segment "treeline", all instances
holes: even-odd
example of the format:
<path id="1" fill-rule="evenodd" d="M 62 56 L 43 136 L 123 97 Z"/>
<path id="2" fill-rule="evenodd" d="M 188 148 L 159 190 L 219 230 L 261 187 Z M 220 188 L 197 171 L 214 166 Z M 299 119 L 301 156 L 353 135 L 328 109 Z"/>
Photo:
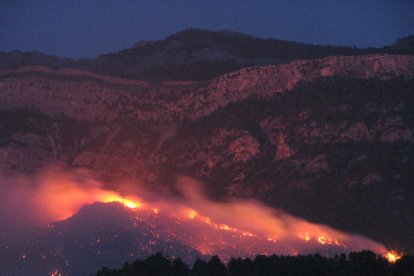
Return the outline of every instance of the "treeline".
<path id="1" fill-rule="evenodd" d="M 231 258 L 229 262 L 225 264 L 216 256 L 211 257 L 208 261 L 197 259 L 192 268 L 179 259 L 174 259 L 164 256 L 160 253 L 150 256 L 144 260 L 137 260 L 132 263 L 125 263 L 121 270 L 105 268 L 100 269 L 95 276 L 158 275 L 156 276 L 169 275 L 189 276 L 196 275 L 205 276 L 209 275 L 220 276 L 267 275 L 282 275 L 286 276 L 295 275 L 320 276 L 324 275 L 355 276 L 363 275 L 382 276 L 410 276 L 414 275 L 414 256 L 405 256 L 393 263 L 388 262 L 385 258 L 370 251 L 362 251 L 360 252 L 353 252 L 348 255 L 343 254 L 333 257 L 325 257 L 318 254 L 313 255 L 281 256 L 276 255 L 268 256 L 258 255 L 252 260 L 248 258 Z"/>

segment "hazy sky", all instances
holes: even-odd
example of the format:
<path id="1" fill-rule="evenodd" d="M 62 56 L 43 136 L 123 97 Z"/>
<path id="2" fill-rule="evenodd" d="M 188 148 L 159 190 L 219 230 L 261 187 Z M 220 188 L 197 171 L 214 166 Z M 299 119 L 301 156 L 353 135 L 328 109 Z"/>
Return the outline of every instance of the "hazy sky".
<path id="1" fill-rule="evenodd" d="M 329 44 L 365 47 L 370 46 L 380 47 L 391 43 L 397 38 L 414 33 L 414 0 L 267 0 L 147 0 L 0 0 L 0 51 L 25 50 L 36 50 L 50 54 L 74 58 L 85 57 L 94 57 L 100 54 L 123 49 L 131 46 L 137 41 L 159 39 L 187 28 L 217 29 L 229 29 L 262 37 L 283 39 L 318 44 Z"/>

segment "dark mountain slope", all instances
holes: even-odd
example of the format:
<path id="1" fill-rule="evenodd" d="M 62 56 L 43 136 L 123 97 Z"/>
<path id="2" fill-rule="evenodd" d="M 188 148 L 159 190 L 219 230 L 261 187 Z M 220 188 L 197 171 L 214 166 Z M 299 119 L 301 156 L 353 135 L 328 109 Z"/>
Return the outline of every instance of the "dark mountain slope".
<path id="1" fill-rule="evenodd" d="M 194 29 L 189 29 L 170 36 L 160 41 L 141 43 L 132 48 L 115 53 L 103 55 L 94 60 L 87 61 L 83 64 L 90 70 L 105 74 L 112 74 L 135 78 L 183 80 L 207 80 L 225 73 L 249 66 L 257 66 L 288 63 L 293 60 L 302 59 L 320 58 L 335 55 L 357 55 L 381 53 L 406 54 L 413 54 L 413 47 L 393 47 L 362 49 L 340 46 L 330 46 L 316 45 L 273 39 L 265 39 L 239 33 L 226 31 L 210 31 Z"/>
<path id="2" fill-rule="evenodd" d="M 335 55 L 359 55 L 384 53 L 414 55 L 414 49 L 409 37 L 399 39 L 395 44 L 381 48 L 375 48 L 361 49 L 342 46 L 316 45 L 273 39 L 266 39 L 229 31 L 211 31 L 195 29 L 189 29 L 170 36 L 163 40 L 137 43 L 134 47 L 117 52 L 102 55 L 94 59 L 73 60 L 60 58 L 35 52 L 22 52 L 0 53 L 0 68 L 14 69 L 26 65 L 41 65 L 51 68 L 77 68 L 101 74 L 112 75 L 138 79 L 159 80 L 207 80 L 232 71 L 249 66 L 274 65 L 287 63 L 293 60 L 302 59 L 320 58 Z"/>
<path id="3" fill-rule="evenodd" d="M 158 217 L 153 213 L 143 212 L 137 213 L 118 203 L 97 203 L 84 206 L 78 213 L 66 220 L 51 224 L 47 227 L 24 230 L 16 234 L 14 239 L 4 240 L 0 239 L 0 243 L 5 245 L 6 249 L 2 251 L 0 258 L 0 274 L 5 275 L 49 275 L 53 273 L 67 275 L 90 275 L 98 270 L 101 266 L 116 267 L 120 266 L 126 261 L 131 261 L 137 258 L 143 258 L 153 253 L 160 252 L 170 256 L 179 256 L 188 263 L 192 263 L 196 257 L 200 256 L 199 252 L 185 244 L 176 237 L 169 235 L 166 229 L 162 228 L 162 223 L 170 223 Z"/>
<path id="4" fill-rule="evenodd" d="M 207 187 L 214 198 L 229 196 L 249 198 L 257 196 L 263 201 L 302 217 L 350 231 L 362 233 L 391 245 L 413 250 L 409 245 L 414 243 L 414 207 L 408 198 L 414 198 L 414 191 L 411 184 L 414 150 L 413 144 L 414 140 L 413 132 L 414 122 L 411 110 L 414 106 L 412 91 L 414 83 L 396 80 L 386 82 L 373 80 L 327 79 L 311 84 L 301 85 L 291 92 L 265 100 L 250 99 L 231 105 L 177 131 L 177 136 L 167 142 L 161 150 L 168 161 L 161 163 L 168 171 L 181 171 L 187 174 L 193 174 L 209 183 Z"/>
<path id="5" fill-rule="evenodd" d="M 66 58 L 61 58 L 56 56 L 50 55 L 45 54 L 37 51 L 24 52 L 20 51 L 13 51 L 8 53 L 0 52 L 0 69 L 10 69 L 14 70 L 23 66 L 31 66 L 40 65 L 48 67 L 52 69 L 67 67 L 76 67 L 76 61 Z"/>
<path id="6" fill-rule="evenodd" d="M 59 116 L 48 116 L 36 111 L 22 110 L 3 110 L 0 117 L 1 141 L 0 156 L 2 169 L 15 172 L 33 173 L 47 165 L 58 161 L 73 167 L 89 168 L 108 182 L 129 178 L 139 178 L 148 186 L 162 194 L 174 193 L 175 178 L 184 174 L 203 180 L 207 193 L 216 200 L 232 197 L 257 199 L 301 217 L 349 231 L 364 234 L 391 247 L 397 247 L 412 252 L 414 241 L 414 191 L 411 184 L 414 152 L 414 119 L 412 113 L 414 106 L 412 94 L 413 81 L 397 79 L 387 81 L 374 79 L 362 80 L 332 78 L 300 85 L 292 91 L 264 99 L 252 97 L 228 105 L 193 122 L 158 123 L 153 121 L 135 121 L 121 116 L 109 122 L 97 120 L 89 121 L 70 118 L 63 114 Z"/>

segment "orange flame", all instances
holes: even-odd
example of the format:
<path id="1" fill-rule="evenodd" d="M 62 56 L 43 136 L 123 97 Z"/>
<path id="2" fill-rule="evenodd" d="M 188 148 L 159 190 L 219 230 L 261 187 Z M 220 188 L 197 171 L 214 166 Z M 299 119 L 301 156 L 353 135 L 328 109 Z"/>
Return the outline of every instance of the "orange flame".
<path id="1" fill-rule="evenodd" d="M 133 209 L 140 208 L 144 206 L 143 200 L 133 194 L 123 195 L 118 192 L 101 188 L 101 184 L 89 177 L 75 174 L 75 175 L 60 173 L 57 175 L 50 173 L 41 177 L 41 184 L 31 197 L 35 207 L 43 220 L 53 221 L 66 219 L 74 214 L 85 204 L 91 204 L 95 202 L 119 202 L 128 207 Z"/>
<path id="2" fill-rule="evenodd" d="M 188 213 L 188 216 L 190 219 L 194 219 L 197 215 L 198 213 L 194 210 L 191 209 Z"/>
<path id="3" fill-rule="evenodd" d="M 398 260 L 402 258 L 403 254 L 401 253 L 396 252 L 398 251 L 392 250 L 385 253 L 384 257 L 389 261 L 387 262 L 394 263 L 398 261 Z"/>
<path id="4" fill-rule="evenodd" d="M 119 202 L 126 206 L 127 207 L 133 209 L 138 208 L 138 209 L 143 207 L 144 205 L 141 200 L 135 197 L 130 196 L 126 196 L 124 197 L 118 194 L 118 193 L 107 191 L 106 191 L 99 193 L 96 197 L 96 201 L 105 202 L 103 203 L 114 202 Z M 159 213 L 157 212 L 160 211 L 154 208 L 155 209 L 153 209 L 155 213 Z"/>

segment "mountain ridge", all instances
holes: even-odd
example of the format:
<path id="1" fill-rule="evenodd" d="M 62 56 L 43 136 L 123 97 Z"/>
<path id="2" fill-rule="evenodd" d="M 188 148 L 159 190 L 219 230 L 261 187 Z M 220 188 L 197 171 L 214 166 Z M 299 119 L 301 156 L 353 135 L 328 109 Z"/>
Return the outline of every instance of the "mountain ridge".
<path id="1" fill-rule="evenodd" d="M 320 58 L 332 55 L 400 54 L 414 55 L 414 48 L 411 43 L 410 36 L 398 39 L 395 44 L 381 48 L 368 48 L 362 49 L 342 46 L 316 45 L 273 39 L 258 38 L 253 36 L 231 31 L 210 31 L 198 29 L 188 29 L 169 36 L 162 40 L 139 43 L 130 48 L 121 51 L 105 54 L 93 59 L 85 59 L 73 60 L 47 55 L 37 52 L 23 52 L 17 51 L 9 53 L 0 53 L 0 67 L 14 69 L 26 65 L 43 65 L 54 69 L 71 67 L 85 70 L 101 74 L 107 74 L 137 79 L 158 80 L 208 80 L 228 72 L 249 66 L 274 65 L 287 63 L 297 59 L 305 59 Z"/>
<path id="2" fill-rule="evenodd" d="M 414 74 L 414 57 L 410 56 L 386 55 L 369 55 L 365 56 L 338 56 L 312 60 L 298 60 L 284 65 L 246 68 L 226 74 L 208 82 L 153 82 L 124 79 L 116 77 L 99 75 L 75 69 L 60 69 L 53 71 L 44 67 L 24 67 L 12 72 L 8 71 L 2 74 L 2 80 L 0 88 L 4 91 L 0 96 L 3 102 L 2 108 L 22 108 L 31 105 L 50 115 L 56 115 L 66 109 L 66 115 L 80 119 L 94 119 L 107 117 L 110 121 L 117 117 L 119 112 L 125 108 L 124 104 L 129 105 L 129 114 L 123 113 L 128 118 L 142 120 L 177 121 L 196 120 L 232 102 L 237 102 L 249 97 L 269 97 L 276 93 L 281 93 L 291 90 L 298 82 L 310 82 L 317 79 L 326 77 L 375 78 L 383 79 L 399 77 L 410 79 Z M 46 76 L 63 78 L 67 88 L 61 88 L 59 79 L 54 81 Z M 70 106 L 66 105 L 68 97 L 73 102 Z M 37 78 L 33 73 L 39 73 L 45 77 Z M 119 102 L 114 108 L 113 102 Z M 55 90 L 53 94 L 49 94 L 51 90 Z"/>

